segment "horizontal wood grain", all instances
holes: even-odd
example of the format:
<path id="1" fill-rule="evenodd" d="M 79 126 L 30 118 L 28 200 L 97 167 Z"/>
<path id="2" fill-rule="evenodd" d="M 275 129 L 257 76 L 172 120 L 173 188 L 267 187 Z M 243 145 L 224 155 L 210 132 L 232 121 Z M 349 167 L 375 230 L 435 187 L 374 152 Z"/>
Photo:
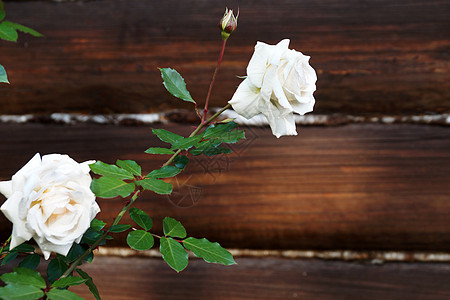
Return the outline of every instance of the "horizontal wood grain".
<path id="1" fill-rule="evenodd" d="M 211 106 L 221 106 L 228 101 L 241 80 L 235 75 L 243 75 L 257 40 L 273 44 L 285 38 L 291 38 L 291 47 L 311 56 L 311 63 L 318 73 L 318 82 L 316 111 L 320 113 L 387 113 L 392 114 L 442 112 L 450 112 L 450 64 L 448 58 L 450 39 L 448 24 L 449 2 L 440 0 L 389 1 L 327 0 L 297 1 L 286 0 L 276 1 L 175 1 L 108 0 L 104 1 L 70 1 L 59 3 L 52 1 L 6 1 L 7 19 L 30 26 L 46 35 L 44 39 L 21 35 L 18 44 L 0 42 L 1 63 L 7 69 L 12 85 L 0 84 L 0 114 L 11 114 L 65 112 L 102 113 L 150 112 L 191 106 L 170 96 L 163 87 L 157 67 L 174 67 L 185 77 L 193 97 L 201 103 L 205 97 L 221 45 L 217 24 L 226 6 L 240 9 L 239 28 L 231 37 L 211 100 Z"/>
<path id="2" fill-rule="evenodd" d="M 198 259 L 191 259 L 186 270 L 178 274 L 167 266 L 161 259 L 152 259 L 109 257 L 96 257 L 93 263 L 82 268 L 93 277 L 103 299 L 113 300 L 140 299 L 340 299 L 448 299 L 450 295 L 450 287 L 447 282 L 450 275 L 450 265 L 443 263 L 390 263 L 382 265 L 374 265 L 369 263 L 269 258 L 254 259 L 250 258 L 237 258 L 237 265 L 228 267 L 208 264 Z M 85 285 L 69 288 L 87 299 L 93 299 Z M 2 267 L 0 274 L 11 268 Z M 45 270 L 44 264 L 39 268 Z"/>
<path id="3" fill-rule="evenodd" d="M 335 127 L 299 127 L 299 136 L 276 139 L 266 127 L 247 127 L 247 140 L 232 146 L 234 153 L 228 156 L 192 158 L 187 170 L 171 181 L 175 192 L 169 196 L 158 196 L 146 191 L 136 205 L 154 217 L 154 231 L 161 232 L 161 221 L 166 216 L 177 218 L 185 224 L 190 235 L 198 237 L 204 236 L 229 248 L 276 249 L 377 249 L 450 251 L 450 204 L 449 197 L 450 175 L 450 133 L 448 127 L 408 125 L 355 124 Z M 132 159 L 138 161 L 148 172 L 164 163 L 163 157 L 143 153 L 149 146 L 165 146 L 152 135 L 149 126 L 120 126 L 87 124 L 72 126 L 49 124 L 0 124 L 0 146 L 0 180 L 7 180 L 36 153 L 67 153 L 78 161 L 96 159 L 111 163 L 118 159 Z M 99 203 L 102 209 L 99 217 L 110 222 L 124 204 L 121 199 L 100 199 Z M 191 125 L 173 124 L 156 124 L 155 127 L 168 129 L 181 134 L 188 134 L 192 129 Z M 10 232 L 10 223 L 2 216 L 0 220 L 0 236 L 6 238 Z M 125 235 L 120 235 L 110 245 L 124 245 Z M 132 222 L 127 215 L 123 222 Z"/>

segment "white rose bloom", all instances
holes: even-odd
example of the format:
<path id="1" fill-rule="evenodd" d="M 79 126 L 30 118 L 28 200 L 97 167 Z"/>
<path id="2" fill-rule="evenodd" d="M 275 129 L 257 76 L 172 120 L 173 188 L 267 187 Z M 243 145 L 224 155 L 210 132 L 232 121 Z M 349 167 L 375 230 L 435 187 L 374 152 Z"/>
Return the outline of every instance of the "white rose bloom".
<path id="1" fill-rule="evenodd" d="M 269 45 L 261 42 L 257 42 L 254 53 L 247 68 L 247 77 L 239 86 L 229 102 L 237 113 L 248 119 L 260 113 L 266 117 L 274 135 L 278 138 L 283 135 L 297 135 L 293 113 L 304 114 L 312 111 L 315 103 L 313 93 L 316 89 L 317 76 L 315 71 L 309 64 L 309 57 L 288 48 L 290 40 L 286 39 L 281 41 L 276 45 Z"/>
<path id="2" fill-rule="evenodd" d="M 8 198 L 1 208 L 2 212 L 13 224 L 12 238 L 10 245 L 11 249 L 33 238 L 41 249 L 46 259 L 48 259 L 52 251 L 66 256 L 74 242 L 79 243 L 83 235 L 100 209 L 90 188 L 91 181 L 89 165 L 96 161 L 89 161 L 79 164 L 67 155 L 54 154 L 46 155 L 41 158 L 37 153 L 32 159 L 13 176 L 12 180 L 0 182 L 0 192 Z"/>

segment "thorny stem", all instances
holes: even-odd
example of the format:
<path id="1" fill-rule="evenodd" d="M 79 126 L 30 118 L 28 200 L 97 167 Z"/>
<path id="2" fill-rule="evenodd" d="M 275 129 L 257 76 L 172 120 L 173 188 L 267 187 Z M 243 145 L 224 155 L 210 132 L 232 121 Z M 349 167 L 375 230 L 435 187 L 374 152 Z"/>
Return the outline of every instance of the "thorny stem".
<path id="1" fill-rule="evenodd" d="M 225 48 L 227 39 L 224 39 L 222 45 L 221 51 L 219 55 L 218 61 L 213 75 L 209 88 L 205 103 L 205 105 L 203 113 L 202 123 L 204 123 L 205 122 L 208 109 L 209 100 L 211 95 L 212 88 L 221 63 L 222 61 Z"/>
<path id="2" fill-rule="evenodd" d="M 162 237 L 156 234 L 152 233 L 150 234 L 159 239 L 163 238 Z"/>
<path id="3" fill-rule="evenodd" d="M 60 278 L 64 278 L 70 275 L 74 271 L 76 267 L 80 265 L 84 259 L 86 257 L 94 250 L 98 247 L 103 240 L 105 240 L 109 233 L 111 227 L 118 224 L 124 215 L 134 203 L 140 195 L 140 189 L 134 192 L 132 197 L 122 209 L 116 217 L 111 225 L 107 231 L 101 236 L 97 239 L 95 243 L 90 246 L 81 256 L 76 259 L 64 273 Z M 232 105 L 228 104 L 212 116 L 205 122 L 201 122 L 197 128 L 188 136 L 191 137 L 197 134 L 203 127 L 211 122 Z M 169 159 L 163 166 L 169 165 L 182 150 L 178 150 L 175 154 L 172 155 Z M 162 238 L 157 235 L 152 233 L 152 235 L 158 238 Z M 3 250 L 4 245 L 1 249 Z"/>
<path id="4" fill-rule="evenodd" d="M 185 241 L 183 240 L 182 240 L 175 238 L 172 237 L 172 239 L 180 243 L 181 244 Z M 162 237 L 162 236 L 157 235 L 153 233 L 150 234 L 159 239 L 163 238 Z M 167 236 L 163 236 L 166 237 L 167 239 Z"/>
<path id="5" fill-rule="evenodd" d="M 0 255 L 2 254 L 4 249 L 6 246 L 7 245 L 8 245 L 12 237 L 12 234 L 2 245 L 0 249 Z"/>

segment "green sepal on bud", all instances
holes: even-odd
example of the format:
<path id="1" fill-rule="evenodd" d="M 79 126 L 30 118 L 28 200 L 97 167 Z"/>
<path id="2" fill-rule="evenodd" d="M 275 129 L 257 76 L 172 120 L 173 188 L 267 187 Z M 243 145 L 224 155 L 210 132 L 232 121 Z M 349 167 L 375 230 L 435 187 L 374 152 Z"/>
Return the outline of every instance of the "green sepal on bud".
<path id="1" fill-rule="evenodd" d="M 231 33 L 235 31 L 237 27 L 237 22 L 239 14 L 239 11 L 236 17 L 235 15 L 234 17 L 233 10 L 226 8 L 224 15 L 220 21 L 219 24 L 219 28 L 221 31 L 222 39 L 225 40 L 229 37 Z"/>

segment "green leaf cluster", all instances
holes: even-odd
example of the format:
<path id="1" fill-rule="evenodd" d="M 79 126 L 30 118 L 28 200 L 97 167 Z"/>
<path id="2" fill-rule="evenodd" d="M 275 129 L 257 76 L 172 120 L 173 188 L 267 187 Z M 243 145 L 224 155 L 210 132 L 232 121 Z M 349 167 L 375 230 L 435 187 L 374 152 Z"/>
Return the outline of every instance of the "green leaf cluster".
<path id="1" fill-rule="evenodd" d="M 169 266 L 178 272 L 182 271 L 188 264 L 188 254 L 186 250 L 190 250 L 198 257 L 202 258 L 209 263 L 217 263 L 227 265 L 236 264 L 230 252 L 223 248 L 217 243 L 213 243 L 204 238 L 202 239 L 198 239 L 191 237 L 187 237 L 187 233 L 183 225 L 178 221 L 167 216 L 163 221 L 163 227 L 164 237 L 161 237 L 160 244 L 160 251 L 163 258 Z"/>
<path id="2" fill-rule="evenodd" d="M 59 300 L 63 299 L 72 300 L 83 299 L 74 293 L 67 290 L 68 287 L 78 285 L 87 282 L 88 279 L 80 277 L 68 277 L 53 281 L 53 282 L 47 292 L 46 289 L 46 283 L 43 277 L 37 272 L 31 269 L 23 267 L 16 267 L 13 272 L 3 274 L 0 278 L 7 286 L 0 287 L 0 298 L 5 300 L 14 299 L 24 299 L 28 300 L 39 299 L 46 296 L 46 299 L 55 300 Z"/>
<path id="3" fill-rule="evenodd" d="M 142 176 L 142 169 L 135 161 L 129 160 L 117 160 L 116 165 L 109 164 L 98 161 L 95 163 L 90 165 L 91 170 L 102 177 L 93 179 L 91 186 L 91 189 L 97 197 L 106 198 L 111 198 L 119 196 L 126 198 L 136 189 L 137 185 L 145 190 L 150 190 L 159 194 L 170 194 L 172 191 L 172 185 L 160 179 L 174 176 L 180 172 L 180 170 L 172 166 L 170 168 L 164 167 L 158 170 L 152 172 L 146 176 Z"/>
<path id="4" fill-rule="evenodd" d="M 28 267 L 32 269 L 34 269 L 39 263 L 39 255 L 34 255 L 35 249 L 34 247 L 25 243 L 23 243 L 13 248 L 15 249 L 9 249 L 9 245 L 3 248 L 2 253 L 3 257 L 1 261 L 1 266 L 5 265 L 16 259 L 19 253 L 24 253 L 31 254 L 32 257 L 26 256 L 24 260 L 22 260 L 19 264 L 19 266 Z"/>
<path id="5" fill-rule="evenodd" d="M 203 154 L 210 156 L 226 153 L 225 154 L 232 152 L 229 148 L 219 146 L 224 143 L 227 144 L 235 143 L 244 138 L 244 131 L 235 129 L 237 124 L 228 119 L 226 121 L 219 124 L 214 124 L 210 126 L 202 133 L 187 137 L 186 138 L 171 132 L 164 129 L 153 129 L 152 132 L 162 141 L 171 144 L 171 149 L 157 147 L 153 147 L 146 150 L 146 153 L 153 154 L 166 154 L 173 155 L 179 151 L 192 149 L 190 154 L 197 155 Z M 169 68 L 160 68 L 164 86 L 174 96 L 186 101 L 195 103 L 187 89 L 184 79 L 176 70 Z M 177 156 L 182 163 L 175 161 L 175 166 L 181 169 L 183 169 L 187 163 L 187 157 Z"/>
<path id="6" fill-rule="evenodd" d="M 231 121 L 229 122 L 210 125 L 202 134 L 202 142 L 196 145 L 195 149 L 190 152 L 194 155 L 198 155 L 203 154 L 209 156 L 217 155 L 222 153 L 227 154 L 232 152 L 229 148 L 219 147 L 223 144 L 233 144 L 246 137 L 243 130 L 236 129 L 237 125 L 235 122 Z"/>
<path id="7" fill-rule="evenodd" d="M 213 243 L 204 238 L 198 239 L 191 237 L 187 237 L 187 233 L 185 227 L 178 221 L 169 217 L 163 218 L 163 230 L 164 236 L 160 237 L 151 233 L 149 231 L 153 227 L 153 222 L 150 216 L 142 210 L 134 207 L 129 210 L 130 216 L 141 229 L 134 230 L 129 233 L 127 237 L 127 243 L 133 249 L 142 251 L 150 249 L 154 244 L 154 236 L 160 238 L 160 251 L 164 260 L 171 268 L 178 272 L 186 268 L 188 264 L 188 250 L 192 251 L 197 256 L 202 258 L 207 262 L 228 265 L 236 264 L 231 254 L 217 243 Z"/>
<path id="8" fill-rule="evenodd" d="M 132 193 L 135 188 L 135 184 L 132 182 L 127 182 L 123 180 L 132 180 L 136 177 L 132 172 L 127 169 L 119 167 L 118 165 L 113 165 L 104 163 L 100 161 L 98 161 L 90 165 L 90 169 L 97 174 L 102 175 L 102 177 L 93 180 L 91 185 L 91 189 L 97 197 L 106 198 L 111 198 L 119 196 L 126 197 Z M 139 172 L 137 176 L 140 176 L 140 172 Z M 127 166 L 132 164 L 130 162 Z M 119 161 L 116 162 L 119 164 Z"/>
<path id="9" fill-rule="evenodd" d="M 26 268 L 20 267 L 16 267 L 13 272 L 3 274 L 0 278 L 7 286 L 0 287 L 0 298 L 5 300 L 12 299 L 38 299 L 44 296 L 44 293 L 42 289 L 46 289 L 46 285 L 45 281 L 39 273 L 33 270 Z"/>
<path id="10" fill-rule="evenodd" d="M 162 141 L 171 144 L 171 149 L 159 148 L 150 148 L 146 150 L 146 153 L 153 154 L 174 154 L 176 150 L 187 150 L 193 155 L 198 155 L 203 154 L 209 156 L 217 155 L 222 153 L 226 154 L 231 153 L 230 149 L 225 147 L 221 147 L 222 144 L 233 144 L 246 137 L 243 130 L 236 129 L 237 125 L 235 122 L 231 121 L 230 122 L 211 125 L 200 134 L 185 138 L 181 136 L 164 129 L 153 129 L 152 132 Z M 176 161 L 174 165 L 180 169 L 184 168 L 188 161 L 184 157 L 183 159 L 187 162 L 179 164 Z M 180 160 L 183 156 L 177 156 Z"/>
<path id="11" fill-rule="evenodd" d="M 154 244 L 154 240 L 153 235 L 148 231 L 153 227 L 153 222 L 150 216 L 142 210 L 134 207 L 130 209 L 129 214 L 130 216 L 142 229 L 132 231 L 128 234 L 127 239 L 127 244 L 133 249 L 141 251 L 150 249 Z"/>

